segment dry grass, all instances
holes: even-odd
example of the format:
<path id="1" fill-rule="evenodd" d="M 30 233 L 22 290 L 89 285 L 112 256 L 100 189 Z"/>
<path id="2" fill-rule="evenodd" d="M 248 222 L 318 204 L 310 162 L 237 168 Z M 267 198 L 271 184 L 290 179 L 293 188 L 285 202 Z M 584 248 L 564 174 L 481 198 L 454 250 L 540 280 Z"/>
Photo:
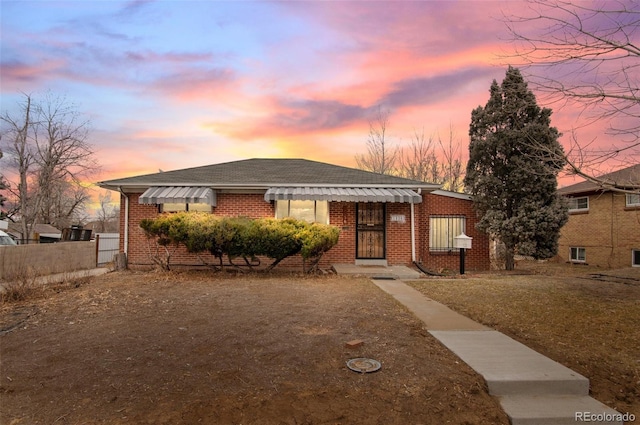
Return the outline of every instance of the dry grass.
<path id="1" fill-rule="evenodd" d="M 640 298 L 640 268 L 609 271 L 556 264 L 529 263 L 520 265 L 520 274 L 478 275 L 460 279 L 435 279 L 413 282 L 414 287 L 434 299 L 473 319 L 496 329 L 582 374 L 590 379 L 592 395 L 604 403 L 622 412 L 630 412 L 640 417 Z"/>
<path id="2" fill-rule="evenodd" d="M 208 424 L 376 424 L 394 425 L 417 424 L 508 424 L 508 419 L 495 399 L 489 396 L 482 379 L 428 333 L 421 322 L 369 280 L 336 276 L 312 277 L 278 273 L 271 275 L 232 276 L 220 273 L 153 273 L 119 272 L 92 278 L 86 286 L 66 288 L 42 298 L 0 306 L 0 355 L 3 364 L 0 379 L 0 424 Z M 357 374 L 346 367 L 347 360 L 358 357 L 374 358 L 382 363 L 382 370 L 369 374 Z M 365 344 L 356 348 L 346 348 L 345 343 L 360 338 Z"/>

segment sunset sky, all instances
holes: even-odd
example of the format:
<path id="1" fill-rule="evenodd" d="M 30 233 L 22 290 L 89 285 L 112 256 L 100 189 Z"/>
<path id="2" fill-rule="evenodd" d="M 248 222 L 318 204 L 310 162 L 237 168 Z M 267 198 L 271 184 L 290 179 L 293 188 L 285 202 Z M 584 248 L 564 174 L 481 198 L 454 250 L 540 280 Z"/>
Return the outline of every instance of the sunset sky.
<path id="1" fill-rule="evenodd" d="M 454 137 L 466 157 L 471 110 L 486 103 L 492 79 L 502 81 L 508 64 L 504 56 L 510 52 L 506 28 L 500 17 L 526 5 L 517 1 L 299 1 L 277 2 L 253 1 L 1 1 L 1 112 L 14 110 L 24 92 L 40 98 L 47 90 L 66 97 L 91 121 L 90 142 L 94 145 L 101 168 L 94 181 L 256 157 L 299 157 L 355 167 L 354 155 L 364 152 L 369 124 L 379 107 L 390 112 L 388 138 L 396 147 L 408 143 L 416 131 L 448 138 L 450 125 L 454 130 Z M 566 133 L 574 125 L 575 113 L 565 110 L 554 113 L 551 123 Z"/>

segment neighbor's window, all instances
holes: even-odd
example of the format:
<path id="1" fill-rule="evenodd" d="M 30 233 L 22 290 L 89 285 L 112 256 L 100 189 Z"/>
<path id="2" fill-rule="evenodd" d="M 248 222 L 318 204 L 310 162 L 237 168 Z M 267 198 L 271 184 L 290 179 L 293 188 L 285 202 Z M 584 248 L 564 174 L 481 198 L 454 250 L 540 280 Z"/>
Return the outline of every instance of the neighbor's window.
<path id="1" fill-rule="evenodd" d="M 454 238 L 462 233 L 466 230 L 466 216 L 430 216 L 429 251 L 450 251 L 454 249 Z"/>
<path id="2" fill-rule="evenodd" d="M 162 203 L 160 207 L 160 212 L 175 212 L 190 211 L 211 212 L 211 205 L 204 203 L 191 203 L 187 204 L 183 203 Z"/>
<path id="3" fill-rule="evenodd" d="M 568 201 L 569 207 L 569 211 L 585 211 L 589 210 L 589 198 L 587 197 L 578 197 L 576 198 L 569 198 Z"/>
<path id="4" fill-rule="evenodd" d="M 640 249 L 633 249 L 632 252 L 632 266 L 635 267 L 640 267 Z"/>
<path id="5" fill-rule="evenodd" d="M 626 194 L 626 206 L 640 206 L 640 194 Z"/>
<path id="6" fill-rule="evenodd" d="M 582 247 L 571 247 L 570 250 L 570 258 L 572 262 L 586 262 L 586 249 Z"/>
<path id="7" fill-rule="evenodd" d="M 328 201 L 296 200 L 276 200 L 276 218 L 284 218 L 289 217 L 310 222 L 329 224 Z"/>

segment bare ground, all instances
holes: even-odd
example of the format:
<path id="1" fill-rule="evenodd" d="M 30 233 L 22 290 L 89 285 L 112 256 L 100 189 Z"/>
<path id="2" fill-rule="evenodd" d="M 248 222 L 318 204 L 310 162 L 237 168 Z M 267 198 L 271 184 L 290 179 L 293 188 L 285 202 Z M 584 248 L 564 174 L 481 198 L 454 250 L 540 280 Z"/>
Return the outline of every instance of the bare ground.
<path id="1" fill-rule="evenodd" d="M 0 305 L 0 424 L 341 424 L 508 424 L 496 400 L 488 395 L 483 380 L 427 333 L 420 322 L 368 280 L 336 277 L 310 278 L 289 275 L 237 277 L 200 273 L 161 273 L 120 272 L 48 289 L 37 297 Z M 366 356 L 381 361 L 382 370 L 368 374 L 355 373 L 346 367 L 347 359 Z M 345 342 L 361 338 L 365 345 L 356 349 L 345 348 Z"/>
<path id="2" fill-rule="evenodd" d="M 640 268 L 605 270 L 593 267 L 531 261 L 521 262 L 516 272 L 487 275 L 469 275 L 456 279 L 426 279 L 410 283 L 416 288 L 428 296 L 471 318 L 506 334 L 539 352 L 565 365 L 590 379 L 592 396 L 622 413 L 631 413 L 640 419 Z"/>

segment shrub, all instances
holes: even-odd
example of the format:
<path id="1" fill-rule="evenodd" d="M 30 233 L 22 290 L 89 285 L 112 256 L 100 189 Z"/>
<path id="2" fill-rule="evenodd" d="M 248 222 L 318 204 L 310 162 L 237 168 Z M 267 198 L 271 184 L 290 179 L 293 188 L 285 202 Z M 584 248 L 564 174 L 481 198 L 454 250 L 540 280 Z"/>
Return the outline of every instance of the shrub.
<path id="1" fill-rule="evenodd" d="M 151 253 L 152 260 L 168 271 L 172 251 L 168 248 L 184 245 L 189 252 L 195 253 L 208 252 L 220 259 L 221 266 L 223 255 L 227 255 L 231 264 L 233 258 L 242 257 L 250 264 L 248 258 L 264 256 L 274 260 L 266 269 L 271 270 L 285 258 L 300 253 L 305 263 L 311 259 L 311 266 L 306 271 L 314 270 L 323 254 L 337 244 L 339 236 L 339 229 L 333 226 L 307 222 L 293 219 L 274 219 L 270 218 L 252 219 L 241 217 L 218 217 L 212 214 L 183 212 L 163 215 L 153 219 L 143 219 L 140 225 L 150 239 L 156 240 L 156 245 L 164 248 L 164 255 L 160 255 L 160 250 L 156 249 L 155 254 Z"/>

